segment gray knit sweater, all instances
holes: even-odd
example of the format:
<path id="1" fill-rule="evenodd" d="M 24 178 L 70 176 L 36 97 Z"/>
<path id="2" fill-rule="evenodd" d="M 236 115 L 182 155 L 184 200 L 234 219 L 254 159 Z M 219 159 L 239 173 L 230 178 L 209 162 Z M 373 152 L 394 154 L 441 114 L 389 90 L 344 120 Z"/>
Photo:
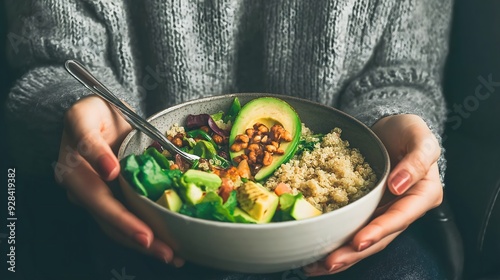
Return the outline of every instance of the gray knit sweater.
<path id="1" fill-rule="evenodd" d="M 413 113 L 421 116 L 438 136 L 442 132 L 446 111 L 441 89 L 441 71 L 447 52 L 447 42 L 452 0 L 320 0 L 310 1 L 242 0 L 227 1 L 143 0 L 34 0 L 30 1 L 8 0 L 7 5 L 11 36 L 9 59 L 12 68 L 22 74 L 9 93 L 6 110 L 12 149 L 26 171 L 51 172 L 51 164 L 57 159 L 64 112 L 76 101 L 89 93 L 63 69 L 64 60 L 73 58 L 83 62 L 116 93 L 144 116 L 181 102 L 207 96 L 239 92 L 266 92 L 298 96 L 340 108 L 370 126 L 383 116 L 400 113 Z"/>

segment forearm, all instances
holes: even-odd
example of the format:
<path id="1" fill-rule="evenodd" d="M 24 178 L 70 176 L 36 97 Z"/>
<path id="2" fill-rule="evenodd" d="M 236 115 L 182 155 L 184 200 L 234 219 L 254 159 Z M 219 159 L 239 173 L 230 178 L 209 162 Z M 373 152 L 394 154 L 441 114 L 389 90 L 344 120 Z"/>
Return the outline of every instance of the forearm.
<path id="1" fill-rule="evenodd" d="M 397 2 L 391 14 L 384 34 L 370 63 L 360 75 L 350 83 L 341 97 L 341 109 L 351 114 L 369 126 L 386 116 L 401 114 L 414 114 L 419 116 L 426 122 L 440 143 L 447 114 L 446 106 L 441 86 L 442 74 L 448 49 L 448 36 L 451 17 L 451 1 L 421 1 L 405 0 Z M 439 161 L 442 177 L 446 166 L 442 155 Z"/>
<path id="2" fill-rule="evenodd" d="M 18 166 L 30 173 L 48 174 L 51 169 L 51 164 L 57 160 L 63 125 L 63 118 L 65 111 L 80 98 L 91 93 L 69 75 L 62 66 L 36 68 L 30 71 L 17 81 L 10 91 L 6 101 L 5 113 L 9 151 Z M 111 83 L 111 78 L 105 79 L 112 90 L 118 93 L 120 97 L 137 108 L 137 104 L 119 84 Z M 98 71 L 100 78 L 106 77 L 106 69 Z"/>
<path id="3" fill-rule="evenodd" d="M 377 69 L 365 74 L 350 85 L 346 93 L 351 97 L 350 101 L 344 103 L 342 109 L 355 116 L 367 125 L 371 126 L 378 120 L 386 116 L 398 114 L 414 114 L 420 116 L 432 128 L 439 134 L 443 132 L 443 127 L 446 115 L 446 105 L 439 85 L 423 70 L 418 68 L 400 66 L 402 67 L 386 67 Z"/>

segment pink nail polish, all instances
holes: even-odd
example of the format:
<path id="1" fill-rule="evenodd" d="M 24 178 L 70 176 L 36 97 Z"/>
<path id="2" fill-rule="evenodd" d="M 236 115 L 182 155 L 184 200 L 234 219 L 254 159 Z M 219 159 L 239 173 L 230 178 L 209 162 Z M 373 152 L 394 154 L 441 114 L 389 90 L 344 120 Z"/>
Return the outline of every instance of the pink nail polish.
<path id="1" fill-rule="evenodd" d="M 169 260 L 166 255 L 165 253 L 161 252 L 155 252 L 154 255 L 160 260 L 167 264 L 169 264 Z"/>
<path id="2" fill-rule="evenodd" d="M 103 177 L 107 179 L 117 166 L 114 160 L 110 155 L 106 154 L 101 156 L 98 160 L 97 172 Z"/>
<path id="3" fill-rule="evenodd" d="M 334 264 L 330 267 L 328 271 L 331 272 L 333 272 L 343 267 L 345 265 L 342 263 L 337 263 L 335 264 Z"/>
<path id="4" fill-rule="evenodd" d="M 391 184 L 393 188 L 397 194 L 401 194 L 406 191 L 409 186 L 408 185 L 411 179 L 411 175 L 406 171 L 402 171 L 398 172 L 393 178 L 391 182 Z"/>
<path id="5" fill-rule="evenodd" d="M 370 241 L 363 241 L 365 242 L 361 242 L 357 249 L 357 251 L 362 251 L 366 249 L 372 245 L 372 242 Z"/>
<path id="6" fill-rule="evenodd" d="M 147 235 L 143 233 L 138 233 L 134 235 L 134 237 L 135 241 L 140 245 L 145 248 L 148 248 L 150 244 L 150 241 Z"/>

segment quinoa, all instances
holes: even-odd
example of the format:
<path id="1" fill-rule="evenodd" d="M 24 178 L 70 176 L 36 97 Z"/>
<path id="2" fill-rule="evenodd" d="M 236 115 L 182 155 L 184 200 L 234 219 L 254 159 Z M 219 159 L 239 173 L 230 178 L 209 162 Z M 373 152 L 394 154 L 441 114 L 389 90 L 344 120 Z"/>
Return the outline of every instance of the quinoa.
<path id="1" fill-rule="evenodd" d="M 340 208 L 360 198 L 366 194 L 375 186 L 376 176 L 370 165 L 366 162 L 358 149 L 349 147 L 349 143 L 341 138 L 341 128 L 335 128 L 316 143 L 312 151 L 304 151 L 279 167 L 270 178 L 265 181 L 264 186 L 272 191 L 276 188 L 277 184 L 281 182 L 289 184 L 294 194 L 301 192 L 309 202 L 324 213 Z M 308 141 L 314 141 L 312 131 L 303 125 L 302 138 Z"/>
<path id="2" fill-rule="evenodd" d="M 170 128 L 170 129 L 166 131 L 165 135 L 168 136 L 174 137 L 178 134 L 185 134 L 185 129 L 184 127 L 179 125 L 178 123 L 174 123 Z"/>

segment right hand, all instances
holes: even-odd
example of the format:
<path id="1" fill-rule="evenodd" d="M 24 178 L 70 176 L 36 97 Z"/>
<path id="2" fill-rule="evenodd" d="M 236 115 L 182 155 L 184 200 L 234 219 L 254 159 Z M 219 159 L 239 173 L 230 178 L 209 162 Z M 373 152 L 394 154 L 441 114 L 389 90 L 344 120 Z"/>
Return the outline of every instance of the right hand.
<path id="1" fill-rule="evenodd" d="M 70 200 L 88 210 L 106 234 L 121 244 L 138 250 L 144 253 L 155 256 L 161 260 L 179 267 L 184 264 L 184 260 L 174 256 L 173 250 L 167 245 L 154 237 L 152 230 L 143 222 L 125 208 L 113 195 L 105 181 L 112 181 L 118 177 L 120 170 L 119 162 L 114 153 L 124 138 L 131 130 L 131 126 L 101 98 L 96 96 L 89 96 L 78 101 L 65 113 L 64 126 L 59 154 L 58 165 L 55 169 L 56 180 L 66 189 Z"/>

